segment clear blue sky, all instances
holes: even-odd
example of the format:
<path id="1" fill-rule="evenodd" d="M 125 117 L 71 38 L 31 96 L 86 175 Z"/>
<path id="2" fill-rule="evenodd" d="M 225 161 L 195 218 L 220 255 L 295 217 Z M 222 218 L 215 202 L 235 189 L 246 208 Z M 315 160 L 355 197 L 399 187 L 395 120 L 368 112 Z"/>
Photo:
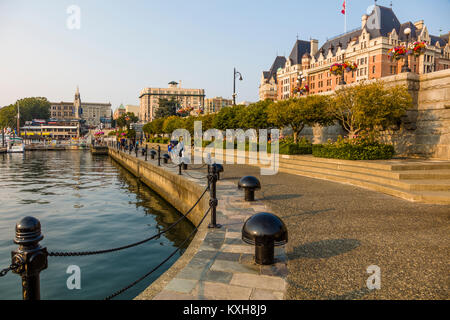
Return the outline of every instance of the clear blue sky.
<path id="1" fill-rule="evenodd" d="M 32 96 L 44 96 L 53 101 L 73 101 L 75 89 L 79 84 L 82 101 L 91 102 L 111 102 L 114 110 L 120 104 L 139 104 L 138 94 L 143 87 L 166 87 L 170 80 L 182 80 L 183 87 L 205 88 L 207 97 L 218 96 L 231 98 L 233 66 L 243 74 L 244 81 L 238 83 L 238 100 L 257 101 L 259 80 L 263 70 L 268 70 L 276 55 L 289 55 L 298 34 L 301 39 L 317 38 L 320 46 L 327 38 L 343 32 L 345 20 L 340 12 L 343 0 L 298 1 L 278 0 L 174 0 L 170 1 L 112 0 L 0 0 L 0 106 L 11 104 L 20 98 Z M 440 29 L 447 33 L 450 28 L 450 0 L 393 0 L 394 11 L 401 22 L 424 19 L 431 34 L 438 35 Z M 373 2 L 369 0 L 348 0 L 348 29 L 360 26 L 361 16 Z M 73 3 L 81 8 L 81 30 L 69 30 L 66 26 L 68 15 L 65 10 Z M 380 5 L 389 6 L 390 0 L 379 0 Z"/>

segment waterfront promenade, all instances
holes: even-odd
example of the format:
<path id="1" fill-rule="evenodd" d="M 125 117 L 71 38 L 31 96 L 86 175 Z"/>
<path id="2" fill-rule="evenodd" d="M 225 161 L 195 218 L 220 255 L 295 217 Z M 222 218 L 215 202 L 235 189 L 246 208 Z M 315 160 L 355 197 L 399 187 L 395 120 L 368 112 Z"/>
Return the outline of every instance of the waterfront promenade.
<path id="1" fill-rule="evenodd" d="M 449 230 L 450 206 L 419 204 L 380 193 L 351 186 L 284 173 L 273 176 L 259 176 L 259 168 L 245 165 L 226 165 L 223 177 L 218 184 L 218 223 L 225 225 L 222 229 L 210 230 L 203 226 L 184 255 L 159 279 L 140 295 L 136 299 L 448 299 L 448 268 L 445 262 L 449 260 Z M 279 215 L 286 223 L 289 233 L 289 241 L 285 252 L 283 247 L 276 252 L 278 261 L 274 266 L 260 267 L 252 262 L 254 247 L 242 243 L 240 232 L 244 221 L 253 214 L 261 211 L 267 211 Z M 237 180 L 248 174 L 257 176 L 261 180 L 262 190 L 256 193 L 257 201 L 253 203 L 244 203 L 242 192 L 237 190 Z M 365 270 L 373 264 L 381 268 L 381 290 L 368 290 L 366 280 L 370 275 Z M 206 186 L 206 181 L 193 178 L 205 176 L 205 170 L 191 170 L 183 174 L 183 178 Z M 165 168 L 177 175 L 178 168 Z"/>

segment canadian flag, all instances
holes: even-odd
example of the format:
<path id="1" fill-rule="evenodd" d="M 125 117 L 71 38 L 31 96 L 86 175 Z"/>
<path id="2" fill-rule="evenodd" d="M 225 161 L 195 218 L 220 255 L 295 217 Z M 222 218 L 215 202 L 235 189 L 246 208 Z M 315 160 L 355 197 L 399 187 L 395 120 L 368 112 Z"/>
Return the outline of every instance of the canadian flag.
<path id="1" fill-rule="evenodd" d="M 340 12 L 345 15 L 346 13 L 346 0 L 344 0 L 343 5 L 343 10 Z"/>

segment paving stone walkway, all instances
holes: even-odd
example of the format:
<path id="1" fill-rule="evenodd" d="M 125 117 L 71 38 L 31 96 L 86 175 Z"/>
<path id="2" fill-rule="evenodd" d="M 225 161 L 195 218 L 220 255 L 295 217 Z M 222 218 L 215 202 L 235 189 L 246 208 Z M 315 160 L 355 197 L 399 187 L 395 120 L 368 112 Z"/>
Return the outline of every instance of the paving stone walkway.
<path id="1" fill-rule="evenodd" d="M 217 222 L 223 226 L 219 229 L 208 229 L 199 248 L 187 265 L 179 271 L 171 281 L 153 299 L 158 300 L 215 300 L 283 300 L 286 291 L 287 261 L 284 247 L 276 247 L 275 252 L 275 264 L 270 266 L 261 266 L 254 263 L 254 247 L 243 242 L 241 238 L 241 232 L 244 222 L 255 213 L 269 211 L 262 202 L 245 202 L 243 191 L 239 191 L 235 182 L 220 180 L 217 184 L 217 197 L 218 201 L 217 214 Z M 200 165 L 192 165 L 187 172 L 183 172 L 183 177 L 206 187 L 206 167 L 195 170 Z M 178 175 L 178 168 L 171 164 L 162 167 Z M 147 162 L 157 164 L 156 160 L 151 160 L 149 156 Z M 144 160 L 144 156 L 138 155 L 139 159 Z M 210 222 L 205 219 L 204 224 Z"/>

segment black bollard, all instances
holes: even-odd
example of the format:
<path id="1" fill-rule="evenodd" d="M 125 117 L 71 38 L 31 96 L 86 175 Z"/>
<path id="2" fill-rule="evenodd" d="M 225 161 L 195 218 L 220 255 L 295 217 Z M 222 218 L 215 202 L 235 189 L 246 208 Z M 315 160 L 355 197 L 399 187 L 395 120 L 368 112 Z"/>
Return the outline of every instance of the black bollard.
<path id="1" fill-rule="evenodd" d="M 208 226 L 208 228 L 221 228 L 221 225 L 216 223 L 216 208 L 218 204 L 218 201 L 216 197 L 216 185 L 218 177 L 217 176 L 217 172 L 215 167 L 213 166 L 208 166 L 208 177 L 210 193 L 210 199 L 209 203 L 211 212 L 211 222 Z"/>
<path id="2" fill-rule="evenodd" d="M 12 264 L 20 265 L 20 267 L 12 271 L 22 277 L 22 292 L 23 300 L 40 300 L 40 272 L 48 267 L 47 254 L 46 248 L 42 248 L 39 243 L 43 238 L 41 231 L 41 225 L 38 219 L 31 217 L 25 217 L 16 224 L 14 243 L 18 244 L 19 248 L 11 253 L 12 257 Z"/>
<path id="3" fill-rule="evenodd" d="M 178 175 L 182 175 L 182 163 L 181 163 L 178 165 L 179 169 Z"/>
<path id="4" fill-rule="evenodd" d="M 161 166 L 161 148 L 158 144 L 158 166 Z"/>
<path id="5" fill-rule="evenodd" d="M 145 161 L 147 161 L 148 155 L 148 145 L 146 145 L 145 152 Z"/>

